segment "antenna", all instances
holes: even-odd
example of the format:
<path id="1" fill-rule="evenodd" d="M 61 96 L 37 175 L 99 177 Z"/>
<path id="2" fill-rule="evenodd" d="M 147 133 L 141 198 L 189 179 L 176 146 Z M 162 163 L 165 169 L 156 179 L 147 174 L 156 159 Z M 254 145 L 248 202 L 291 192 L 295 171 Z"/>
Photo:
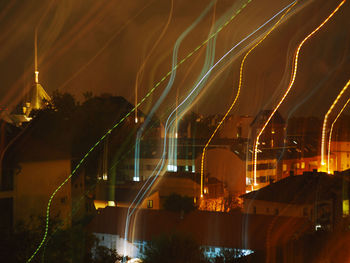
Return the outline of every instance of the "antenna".
<path id="1" fill-rule="evenodd" d="M 35 55 L 35 83 L 37 84 L 39 83 L 38 78 L 39 73 L 38 69 L 37 56 L 37 31 L 38 31 L 36 26 L 35 31 L 34 43 Z"/>

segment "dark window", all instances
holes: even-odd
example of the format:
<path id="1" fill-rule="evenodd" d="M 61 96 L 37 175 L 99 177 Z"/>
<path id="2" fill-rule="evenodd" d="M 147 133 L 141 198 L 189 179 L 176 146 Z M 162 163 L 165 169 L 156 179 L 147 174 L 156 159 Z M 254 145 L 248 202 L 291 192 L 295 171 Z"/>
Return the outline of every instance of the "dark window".
<path id="1" fill-rule="evenodd" d="M 257 164 L 257 168 L 255 169 L 259 170 L 263 170 L 274 169 L 276 168 L 276 164 L 274 163 L 259 163 L 261 164 Z M 248 165 L 248 171 L 253 171 L 254 165 Z"/>
<path id="2" fill-rule="evenodd" d="M 256 214 L 256 207 L 254 205 L 253 209 L 253 213 Z"/>
<path id="3" fill-rule="evenodd" d="M 260 183 L 264 183 L 268 180 L 266 180 L 266 176 L 260 176 L 259 179 Z"/>
<path id="4" fill-rule="evenodd" d="M 303 209 L 303 216 L 308 216 L 308 210 L 305 206 Z"/>
<path id="5" fill-rule="evenodd" d="M 67 199 L 67 197 L 62 197 L 60 200 L 62 204 L 66 203 Z"/>
<path id="6" fill-rule="evenodd" d="M 277 207 L 275 210 L 275 215 L 278 215 L 279 213 L 279 209 Z"/>

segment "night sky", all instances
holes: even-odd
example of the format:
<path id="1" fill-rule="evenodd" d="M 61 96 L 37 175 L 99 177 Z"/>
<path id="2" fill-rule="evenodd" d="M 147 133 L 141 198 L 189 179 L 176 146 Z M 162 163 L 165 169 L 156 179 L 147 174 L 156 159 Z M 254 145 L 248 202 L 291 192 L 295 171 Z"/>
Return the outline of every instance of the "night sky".
<path id="1" fill-rule="evenodd" d="M 203 18 L 183 40 L 178 50 L 177 63 L 183 59 L 206 39 L 210 33 L 218 30 L 247 0 L 220 0 L 216 1 L 198 0 L 153 0 L 149 1 L 109 0 L 67 0 L 53 1 L 31 0 L 26 1 L 2 0 L 0 4 L 0 37 L 1 41 L 0 58 L 0 97 L 1 107 L 11 109 L 21 98 L 33 83 L 34 59 L 34 30 L 38 25 L 38 39 L 39 81 L 50 95 L 55 90 L 72 93 L 79 101 L 83 99 L 82 92 L 90 91 L 97 95 L 104 93 L 123 96 L 134 104 L 135 100 L 135 84 L 138 88 L 138 101 L 171 70 L 173 48 L 178 37 L 202 14 Z M 271 109 L 279 100 L 289 83 L 293 56 L 300 41 L 320 24 L 341 1 L 332 0 L 305 0 L 297 3 L 280 24 L 249 56 L 245 64 L 241 96 L 232 113 L 254 115 L 262 109 Z M 296 82 L 280 110 L 283 116 L 323 116 L 350 77 L 350 5 L 347 1 L 330 21 L 304 45 L 300 53 Z M 243 38 L 292 1 L 288 0 L 253 0 L 230 22 L 218 33 L 213 47 L 206 51 L 206 44 L 178 67 L 172 88 L 156 113 L 164 121 L 167 112 L 171 111 L 193 88 L 204 66 L 206 55 L 211 55 L 213 64 Z M 275 19 L 232 52 L 213 70 L 195 101 L 185 108 L 201 114 L 224 114 L 231 103 L 237 91 L 240 63 L 246 51 L 278 20 Z M 160 96 L 168 82 L 169 78 L 162 82 L 140 108 L 147 113 Z M 339 108 L 350 96 L 349 90 L 339 103 Z M 208 12 L 203 14 L 207 7 Z"/>

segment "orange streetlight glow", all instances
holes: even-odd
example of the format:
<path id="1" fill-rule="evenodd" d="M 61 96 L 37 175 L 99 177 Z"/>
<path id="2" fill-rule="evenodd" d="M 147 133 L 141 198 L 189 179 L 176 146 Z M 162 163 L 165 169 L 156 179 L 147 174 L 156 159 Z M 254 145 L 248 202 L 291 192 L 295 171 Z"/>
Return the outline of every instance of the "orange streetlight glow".
<path id="1" fill-rule="evenodd" d="M 295 54 L 291 80 L 289 85 L 286 91 L 281 99 L 270 115 L 260 131 L 256 139 L 256 141 L 254 147 L 254 185 L 256 185 L 257 184 L 256 179 L 257 157 L 257 148 L 259 143 L 259 139 L 261 135 L 273 116 L 285 99 L 290 91 L 295 81 L 298 63 L 299 51 L 300 53 L 301 48 L 308 39 L 309 39 L 326 24 L 329 20 L 339 9 L 346 1 L 347 0 L 343 0 L 332 12 L 321 24 L 308 35 L 304 38 L 298 46 L 297 50 Z M 321 158 L 322 160 L 323 163 L 323 154 Z M 324 144 L 324 140 L 323 138 L 322 144 Z"/>

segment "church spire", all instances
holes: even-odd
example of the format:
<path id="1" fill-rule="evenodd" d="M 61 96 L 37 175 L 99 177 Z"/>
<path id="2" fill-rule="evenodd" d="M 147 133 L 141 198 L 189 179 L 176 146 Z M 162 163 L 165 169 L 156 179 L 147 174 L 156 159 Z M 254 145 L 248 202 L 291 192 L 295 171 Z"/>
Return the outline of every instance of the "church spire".
<path id="1" fill-rule="evenodd" d="M 34 67 L 35 67 L 34 71 L 35 75 L 35 84 L 38 84 L 39 83 L 38 78 L 39 73 L 38 69 L 37 56 L 37 28 L 35 28 L 34 45 L 34 51 L 35 55 L 34 53 L 35 60 Z"/>

